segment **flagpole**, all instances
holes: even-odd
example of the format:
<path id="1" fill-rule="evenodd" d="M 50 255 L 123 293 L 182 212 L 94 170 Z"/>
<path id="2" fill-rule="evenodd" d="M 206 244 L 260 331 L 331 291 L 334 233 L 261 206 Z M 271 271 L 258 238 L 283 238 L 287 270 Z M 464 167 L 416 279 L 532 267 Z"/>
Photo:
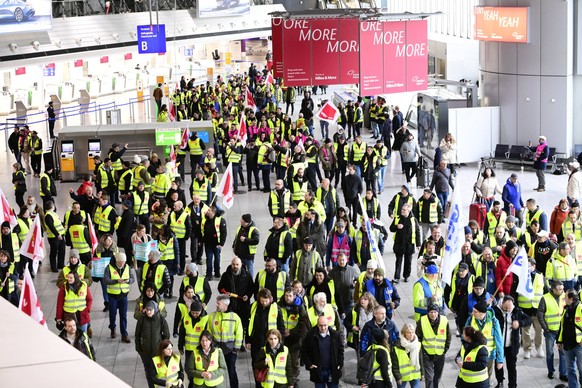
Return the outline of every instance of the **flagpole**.
<path id="1" fill-rule="evenodd" d="M 492 298 L 493 300 L 499 291 L 503 283 L 507 277 L 512 271 L 511 272 L 511 268 L 513 265 L 518 256 L 518 254 L 516 254 L 516 255 L 512 260 L 512 261 L 505 274 L 500 283 L 497 287 L 493 295 L 492 294 Z"/>

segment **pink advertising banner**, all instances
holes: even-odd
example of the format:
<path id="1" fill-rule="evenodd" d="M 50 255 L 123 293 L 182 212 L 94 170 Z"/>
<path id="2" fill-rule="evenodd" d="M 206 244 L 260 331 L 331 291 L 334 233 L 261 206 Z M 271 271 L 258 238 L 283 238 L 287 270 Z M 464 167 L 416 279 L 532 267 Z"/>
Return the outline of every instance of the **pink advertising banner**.
<path id="1" fill-rule="evenodd" d="M 384 89 L 383 60 L 383 33 L 382 22 L 376 21 L 362 21 L 360 24 L 359 34 L 360 48 L 360 67 L 359 72 L 360 94 L 364 96 L 383 94 Z"/>
<path id="2" fill-rule="evenodd" d="M 406 72 L 407 62 L 405 56 L 400 55 L 400 47 L 405 45 L 406 33 L 406 21 L 399 21 L 397 22 L 383 22 L 383 28 L 384 44 L 383 48 L 384 68 L 384 93 L 397 93 L 406 91 Z"/>
<path id="3" fill-rule="evenodd" d="M 340 57 L 340 75 L 339 84 L 354 84 L 359 83 L 359 19 L 340 18 L 340 41 L 339 45 Z"/>
<path id="4" fill-rule="evenodd" d="M 426 90 L 428 86 L 428 55 L 427 20 L 407 21 L 406 36 L 406 46 L 404 54 L 406 57 L 407 79 L 406 91 L 415 91 Z"/>
<path id="5" fill-rule="evenodd" d="M 273 72 L 274 77 L 283 77 L 283 33 L 282 18 L 272 18 L 271 22 L 272 26 L 272 38 L 273 60 Z"/>
<path id="6" fill-rule="evenodd" d="M 331 85 L 340 83 L 340 50 L 339 19 L 315 19 L 310 21 L 310 34 L 309 39 L 311 43 L 312 85 Z"/>
<path id="7" fill-rule="evenodd" d="M 311 54 L 310 29 L 310 24 L 309 20 L 303 19 L 283 19 L 282 24 L 283 28 L 284 50 L 283 54 L 284 64 L 284 81 L 287 86 L 302 86 L 311 85 L 312 74 L 310 52 Z"/>

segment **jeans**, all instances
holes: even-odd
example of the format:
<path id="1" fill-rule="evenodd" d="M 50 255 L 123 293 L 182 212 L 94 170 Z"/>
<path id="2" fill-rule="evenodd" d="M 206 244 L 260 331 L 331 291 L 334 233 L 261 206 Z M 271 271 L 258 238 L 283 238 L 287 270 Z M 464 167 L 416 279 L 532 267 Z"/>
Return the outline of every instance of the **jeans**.
<path id="1" fill-rule="evenodd" d="M 371 128 L 373 131 L 373 137 L 374 139 L 379 137 L 379 128 L 378 123 L 372 120 L 371 119 L 370 125 L 371 123 Z"/>
<path id="2" fill-rule="evenodd" d="M 404 382 L 401 384 L 397 384 L 397 388 L 403 388 L 408 384 L 410 384 L 410 387 L 413 388 L 420 388 L 421 384 L 420 383 L 420 379 L 415 379 L 417 380 L 407 381 L 409 382 Z"/>
<path id="3" fill-rule="evenodd" d="M 555 373 L 554 360 L 554 347 L 557 337 L 558 333 L 548 332 L 544 334 L 546 347 L 546 360 L 547 368 L 549 373 Z M 559 350 L 559 375 L 563 376 L 567 375 L 566 364 L 563 350 Z"/>
<path id="4" fill-rule="evenodd" d="M 212 246 L 205 244 L 205 249 L 207 265 L 206 274 L 207 277 L 212 277 L 212 272 L 213 264 L 214 262 L 214 273 L 220 277 L 220 257 L 221 249 L 217 246 Z"/>
<path id="5" fill-rule="evenodd" d="M 120 297 L 115 295 L 109 295 L 109 318 L 110 322 L 109 327 L 113 331 L 116 327 L 116 321 L 117 311 L 119 308 L 120 322 L 120 329 L 122 336 L 128 336 L 127 325 L 127 318 L 128 300 L 127 296 Z"/>
<path id="6" fill-rule="evenodd" d="M 320 120 L 320 126 L 323 140 L 327 139 L 329 135 L 329 122 L 324 120 Z"/>
<path id="7" fill-rule="evenodd" d="M 582 346 L 578 344 L 574 349 L 568 350 L 564 350 L 565 356 L 565 361 L 567 368 L 568 384 L 568 388 L 579 388 L 582 384 Z M 576 373 L 578 371 L 580 377 L 578 377 Z"/>
<path id="8" fill-rule="evenodd" d="M 254 280 L 254 259 L 253 257 L 247 258 L 243 258 L 241 257 L 242 264 L 246 267 L 247 270 L 250 274 L 252 279 L 253 278 Z"/>
<path id="9" fill-rule="evenodd" d="M 331 374 L 331 370 L 326 368 L 322 368 L 320 372 L 322 379 L 325 383 L 315 383 L 315 388 L 327 388 L 325 387 L 332 388 L 338 388 L 340 384 L 330 382 Z"/>
<path id="10" fill-rule="evenodd" d="M 447 192 L 436 192 L 437 196 L 441 204 L 443 212 L 445 211 L 449 193 Z"/>
<path id="11" fill-rule="evenodd" d="M 228 374 L 230 385 L 231 388 L 237 388 L 239 387 L 239 383 L 237 374 L 236 369 L 237 354 L 235 352 L 231 352 L 228 354 L 224 355 L 227 366 Z"/>
<path id="12" fill-rule="evenodd" d="M 382 192 L 384 187 L 384 179 L 386 170 L 386 166 L 382 166 L 379 170 L 378 175 L 378 188 L 379 192 Z"/>

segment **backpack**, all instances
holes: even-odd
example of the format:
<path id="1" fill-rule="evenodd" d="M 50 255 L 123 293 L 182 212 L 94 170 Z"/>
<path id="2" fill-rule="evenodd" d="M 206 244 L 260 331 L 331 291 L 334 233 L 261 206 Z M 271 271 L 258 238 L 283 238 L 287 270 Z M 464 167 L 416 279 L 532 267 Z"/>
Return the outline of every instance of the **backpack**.
<path id="1" fill-rule="evenodd" d="M 359 384 L 364 385 L 370 385 L 373 381 L 373 375 L 377 371 L 373 369 L 376 353 L 376 349 L 367 352 L 358 360 L 356 377 Z"/>

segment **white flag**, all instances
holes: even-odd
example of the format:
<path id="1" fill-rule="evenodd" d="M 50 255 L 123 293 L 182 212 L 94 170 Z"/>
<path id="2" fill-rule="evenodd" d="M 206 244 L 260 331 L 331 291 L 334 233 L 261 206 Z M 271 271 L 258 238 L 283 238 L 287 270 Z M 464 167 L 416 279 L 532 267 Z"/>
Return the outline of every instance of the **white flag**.
<path id="1" fill-rule="evenodd" d="M 42 229 L 40 221 L 40 217 L 36 216 L 34 220 L 33 224 L 21 246 L 20 250 L 20 254 L 25 256 L 33 260 L 33 271 L 36 272 L 38 268 L 38 262 L 45 257 L 44 246 L 44 242 L 42 234 Z"/>
<path id="2" fill-rule="evenodd" d="M 19 309 L 32 318 L 40 324 L 46 328 L 48 328 L 44 315 L 41 308 L 40 302 L 36 293 L 33 281 L 29 271 L 28 266 L 26 266 L 24 272 L 24 280 L 22 284 L 21 293 L 19 304 Z"/>
<path id="3" fill-rule="evenodd" d="M 373 229 L 370 220 L 366 211 L 365 212 L 365 207 L 363 203 L 363 198 L 359 195 L 361 210 L 362 208 L 363 221 L 366 227 L 366 230 L 371 248 L 374 256 L 370 259 L 374 259 L 378 262 L 379 268 L 386 270 L 383 259 L 374 236 Z"/>
<path id="4" fill-rule="evenodd" d="M 461 202 L 460 201 L 456 191 L 453 191 L 450 211 L 450 215 L 447 226 L 445 250 L 442 266 L 442 280 L 451 286 L 451 280 L 452 272 L 455 267 L 461 260 L 461 255 L 460 250 L 465 238 L 464 229 L 462 222 Z"/>
<path id="5" fill-rule="evenodd" d="M 533 287 L 527 254 L 526 253 L 524 247 L 521 247 L 513 261 L 513 263 L 510 267 L 510 270 L 519 277 L 517 292 L 522 295 L 529 299 L 533 299 L 534 295 Z"/>
<path id="6" fill-rule="evenodd" d="M 223 198 L 223 204 L 228 210 L 232 207 L 234 200 L 234 188 L 233 181 L 234 177 L 233 174 L 232 163 L 229 163 L 225 172 L 217 188 L 216 195 Z"/>

